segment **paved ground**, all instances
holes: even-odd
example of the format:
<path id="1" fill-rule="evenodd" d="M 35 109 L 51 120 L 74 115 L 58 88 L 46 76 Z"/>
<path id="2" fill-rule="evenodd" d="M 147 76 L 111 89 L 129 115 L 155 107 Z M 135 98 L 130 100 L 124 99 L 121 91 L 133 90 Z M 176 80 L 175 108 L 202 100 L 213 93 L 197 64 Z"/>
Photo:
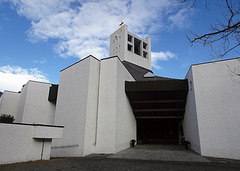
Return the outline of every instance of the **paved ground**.
<path id="1" fill-rule="evenodd" d="M 191 150 L 178 145 L 137 145 L 136 147 L 127 149 L 120 152 L 109 157 L 112 158 L 132 159 L 146 160 L 150 160 L 167 161 L 180 161 L 199 162 L 210 162 L 207 159 L 197 154 Z"/>
<path id="2" fill-rule="evenodd" d="M 127 156 L 126 151 L 123 151 L 118 154 L 112 155 L 90 155 L 85 157 L 67 158 L 60 158 L 52 159 L 48 161 L 39 161 L 22 163 L 6 165 L 0 165 L 0 171 L 33 171 L 39 171 L 66 170 L 95 171 L 99 170 L 104 171 L 114 170 L 119 171 L 146 171 L 156 170 L 167 171 L 171 171 L 175 170 L 179 171 L 198 171 L 202 170 L 217 171 L 215 170 L 222 171 L 226 170 L 229 171 L 240 171 L 240 160 L 235 160 L 212 158 L 193 157 L 194 159 L 189 158 L 190 156 L 197 155 L 190 151 L 181 149 L 186 152 L 179 153 L 179 147 L 170 147 L 166 146 L 164 147 L 138 146 L 133 149 L 128 149 L 129 155 L 135 156 L 132 154 L 141 155 L 141 159 L 125 157 Z M 165 155 L 155 154 L 154 150 L 157 150 L 158 152 L 165 153 Z M 160 156 L 157 161 L 155 156 Z M 174 157 L 174 151 L 178 157 Z M 179 160 L 181 157 L 185 160 Z M 189 154 L 189 157 L 184 156 Z M 134 149 L 137 152 L 133 152 Z M 120 158 L 121 155 L 124 158 Z M 145 153 L 145 159 L 143 158 L 144 156 Z M 137 153 L 139 151 L 141 153 Z M 179 154 L 181 154 L 180 158 Z M 162 156 L 166 156 L 165 158 Z"/>

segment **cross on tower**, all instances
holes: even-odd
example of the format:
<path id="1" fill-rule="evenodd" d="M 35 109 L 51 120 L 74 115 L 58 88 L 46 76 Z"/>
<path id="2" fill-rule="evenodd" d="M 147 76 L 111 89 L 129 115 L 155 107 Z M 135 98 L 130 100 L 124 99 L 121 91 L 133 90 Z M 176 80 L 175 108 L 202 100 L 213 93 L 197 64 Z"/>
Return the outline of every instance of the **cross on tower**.
<path id="1" fill-rule="evenodd" d="M 121 32 L 122 30 L 122 26 L 124 23 L 124 21 L 123 23 L 121 19 L 121 23 L 118 25 L 121 26 Z"/>

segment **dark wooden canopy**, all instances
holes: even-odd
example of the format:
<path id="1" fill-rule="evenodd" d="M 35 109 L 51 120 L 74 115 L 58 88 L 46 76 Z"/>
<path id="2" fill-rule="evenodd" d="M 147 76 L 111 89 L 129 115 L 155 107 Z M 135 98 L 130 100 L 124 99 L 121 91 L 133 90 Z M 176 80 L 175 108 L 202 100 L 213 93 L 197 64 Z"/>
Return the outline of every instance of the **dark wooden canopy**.
<path id="1" fill-rule="evenodd" d="M 136 119 L 140 119 L 147 118 L 151 119 L 156 118 L 183 118 L 185 110 L 186 99 L 188 91 L 188 80 L 167 79 L 169 80 L 164 80 L 142 81 L 125 81 L 125 91 L 129 99 Z"/>

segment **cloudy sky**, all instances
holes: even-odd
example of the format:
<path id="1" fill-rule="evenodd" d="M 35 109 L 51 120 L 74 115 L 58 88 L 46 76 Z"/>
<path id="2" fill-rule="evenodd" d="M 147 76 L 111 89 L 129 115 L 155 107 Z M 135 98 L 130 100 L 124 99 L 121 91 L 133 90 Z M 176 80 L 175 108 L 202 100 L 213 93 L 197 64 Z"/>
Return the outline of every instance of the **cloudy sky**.
<path id="1" fill-rule="evenodd" d="M 189 34 L 190 31 L 199 32 L 207 32 L 210 23 L 216 23 L 216 16 L 220 15 L 221 11 L 216 7 L 215 0 L 208 5 L 214 10 L 206 10 L 204 5 L 200 0 L 194 8 L 189 8 L 189 4 L 180 5 L 171 0 L 82 0 L 0 0 L 0 91 L 6 90 L 19 91 L 24 84 L 29 80 L 35 80 L 54 83 L 58 83 L 59 79 L 59 71 L 90 54 L 100 59 L 109 56 L 109 37 L 112 32 L 119 28 L 120 21 L 123 20 L 128 26 L 129 31 L 143 38 L 150 37 L 152 44 L 152 65 L 154 73 L 161 76 L 177 78 L 184 78 L 190 66 L 193 64 L 210 61 L 209 57 L 209 48 L 204 48 L 200 46 L 191 47 L 185 35 Z"/>

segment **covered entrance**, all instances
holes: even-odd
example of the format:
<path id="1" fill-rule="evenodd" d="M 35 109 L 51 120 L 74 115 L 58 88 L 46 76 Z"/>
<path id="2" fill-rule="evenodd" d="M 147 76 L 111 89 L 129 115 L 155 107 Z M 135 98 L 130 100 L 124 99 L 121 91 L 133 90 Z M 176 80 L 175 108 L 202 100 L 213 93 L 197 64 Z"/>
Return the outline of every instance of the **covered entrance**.
<path id="1" fill-rule="evenodd" d="M 139 142 L 139 143 L 144 144 L 179 144 L 179 125 L 178 127 L 179 120 L 175 119 L 137 119 L 137 138 Z"/>
<path id="2" fill-rule="evenodd" d="M 180 80 L 170 79 L 168 80 L 140 81 L 130 82 L 125 82 L 125 90 L 128 97 L 134 113 L 137 123 L 137 139 L 138 143 L 145 144 L 179 144 L 179 140 L 181 137 L 182 131 L 181 124 L 180 124 L 184 117 L 186 98 L 188 90 L 188 80 Z"/>

